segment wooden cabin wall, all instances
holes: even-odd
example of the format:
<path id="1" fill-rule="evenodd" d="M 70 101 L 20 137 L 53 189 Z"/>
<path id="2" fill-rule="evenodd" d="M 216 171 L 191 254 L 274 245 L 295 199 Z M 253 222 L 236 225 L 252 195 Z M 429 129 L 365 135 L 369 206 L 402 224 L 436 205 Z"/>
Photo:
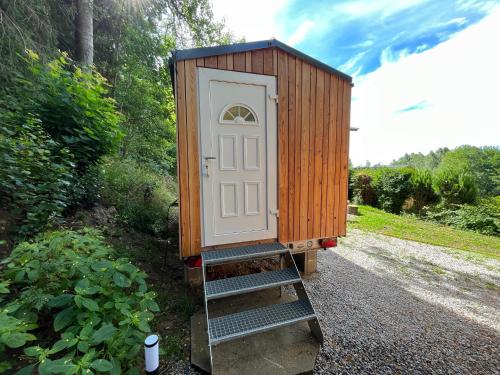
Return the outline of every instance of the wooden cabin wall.
<path id="1" fill-rule="evenodd" d="M 278 202 L 279 206 L 278 241 L 282 243 L 318 238 L 342 236 L 346 235 L 349 130 L 350 117 L 351 83 L 336 75 L 324 71 L 309 63 L 276 48 L 258 50 L 176 62 L 176 81 L 179 201 L 180 209 L 180 241 L 181 255 L 185 257 L 201 254 L 200 161 L 198 141 L 196 67 L 204 67 L 277 76 L 278 100 Z"/>

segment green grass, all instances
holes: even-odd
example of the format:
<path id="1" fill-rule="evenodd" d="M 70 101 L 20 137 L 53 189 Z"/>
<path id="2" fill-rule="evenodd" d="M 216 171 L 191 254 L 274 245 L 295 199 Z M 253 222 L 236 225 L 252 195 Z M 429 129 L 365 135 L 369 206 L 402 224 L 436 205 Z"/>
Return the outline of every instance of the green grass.
<path id="1" fill-rule="evenodd" d="M 488 236 L 473 232 L 460 230 L 434 223 L 428 222 L 409 216 L 400 216 L 384 212 L 384 211 L 368 206 L 359 206 L 359 210 L 360 216 L 349 222 L 349 227 L 382 234 L 403 239 L 463 250 L 491 258 L 500 259 L 500 237 Z"/>

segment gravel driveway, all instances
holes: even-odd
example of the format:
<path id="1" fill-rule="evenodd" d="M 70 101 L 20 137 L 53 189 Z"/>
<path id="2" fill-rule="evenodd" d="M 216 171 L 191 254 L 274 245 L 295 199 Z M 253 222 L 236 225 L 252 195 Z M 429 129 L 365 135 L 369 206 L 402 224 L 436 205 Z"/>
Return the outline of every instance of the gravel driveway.
<path id="1" fill-rule="evenodd" d="M 474 256 L 464 252 L 354 230 L 350 230 L 348 235 L 334 251 L 318 252 L 318 273 L 306 279 L 306 286 L 320 318 L 325 336 L 325 344 L 316 363 L 315 374 L 339 373 L 346 374 L 432 373 L 439 374 L 500 374 L 500 262 Z"/>
<path id="2" fill-rule="evenodd" d="M 342 239 L 335 251 L 318 251 L 318 272 L 305 280 L 306 287 L 319 316 L 326 341 L 317 360 L 314 374 L 500 374 L 500 262 L 491 260 L 460 251 L 423 244 L 350 229 L 347 237 Z M 167 364 L 160 374 L 200 374 L 187 361 L 175 361 Z"/>

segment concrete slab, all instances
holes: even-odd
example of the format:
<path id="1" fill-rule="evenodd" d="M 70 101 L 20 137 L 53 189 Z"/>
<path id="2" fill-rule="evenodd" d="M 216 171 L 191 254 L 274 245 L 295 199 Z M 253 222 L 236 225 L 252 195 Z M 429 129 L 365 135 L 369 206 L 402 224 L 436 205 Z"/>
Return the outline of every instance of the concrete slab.
<path id="1" fill-rule="evenodd" d="M 213 348 L 215 375 L 242 375 L 246 374 L 273 375 L 287 375 L 312 373 L 316 357 L 319 351 L 319 345 L 312 335 L 306 321 L 294 325 L 220 344 Z M 214 317 L 276 303 L 286 303 L 297 298 L 284 293 L 281 298 L 277 289 L 273 289 L 214 301 L 209 304 L 209 310 Z M 210 363 L 208 351 L 208 340 L 206 330 L 206 319 L 205 314 L 197 314 L 191 317 L 191 360 L 192 364 L 208 372 L 210 371 Z"/>

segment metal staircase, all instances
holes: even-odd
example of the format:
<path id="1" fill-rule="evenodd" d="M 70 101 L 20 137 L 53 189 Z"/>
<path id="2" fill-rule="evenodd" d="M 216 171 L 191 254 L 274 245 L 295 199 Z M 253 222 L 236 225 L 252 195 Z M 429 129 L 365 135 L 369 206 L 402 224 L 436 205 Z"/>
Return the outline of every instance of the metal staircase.
<path id="1" fill-rule="evenodd" d="M 217 344 L 304 321 L 307 321 L 314 337 L 322 344 L 323 336 L 317 317 L 308 297 L 298 270 L 289 249 L 279 243 L 269 243 L 250 246 L 239 247 L 202 253 L 202 262 L 205 304 L 208 332 L 208 343 L 212 374 L 214 374 L 214 363 L 212 357 L 212 348 Z M 277 287 L 293 285 L 298 298 L 296 301 L 271 305 L 214 318 L 210 317 L 207 301 Z M 211 281 L 207 281 L 207 266 L 276 257 L 280 257 L 280 270 L 271 271 Z M 286 263 L 289 268 L 283 268 Z"/>

